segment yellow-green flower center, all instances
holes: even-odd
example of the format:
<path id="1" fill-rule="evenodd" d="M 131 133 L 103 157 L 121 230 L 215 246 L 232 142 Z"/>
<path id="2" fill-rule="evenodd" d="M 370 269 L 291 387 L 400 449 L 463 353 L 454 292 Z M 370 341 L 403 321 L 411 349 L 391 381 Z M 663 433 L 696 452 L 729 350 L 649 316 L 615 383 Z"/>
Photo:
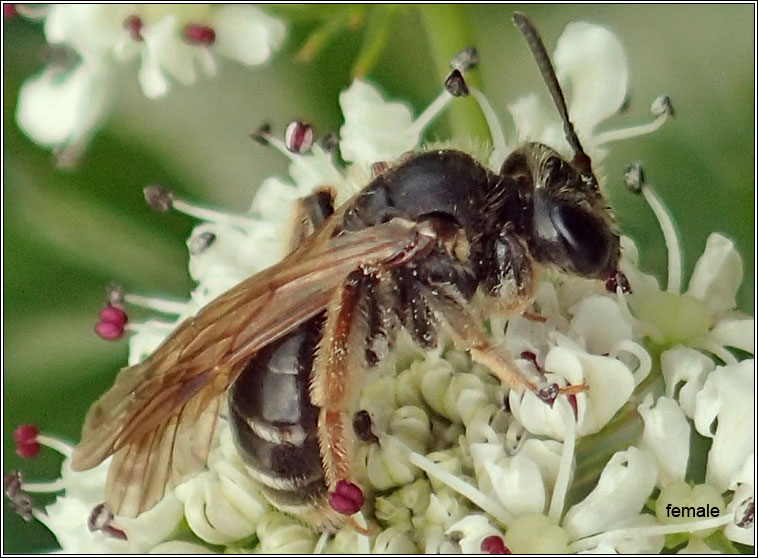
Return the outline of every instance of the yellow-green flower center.
<path id="1" fill-rule="evenodd" d="M 516 519 L 510 524 L 504 539 L 507 547 L 513 554 L 565 554 L 569 553 L 568 542 L 568 536 L 563 528 L 553 523 L 547 516 L 540 514 L 529 514 Z"/>
<path id="2" fill-rule="evenodd" d="M 712 319 L 707 307 L 704 302 L 688 295 L 679 295 L 667 292 L 659 292 L 647 297 L 640 307 L 639 314 L 640 319 L 654 325 L 658 331 L 652 335 L 653 340 L 661 344 L 670 345 L 687 341 L 707 334 L 712 325 Z"/>

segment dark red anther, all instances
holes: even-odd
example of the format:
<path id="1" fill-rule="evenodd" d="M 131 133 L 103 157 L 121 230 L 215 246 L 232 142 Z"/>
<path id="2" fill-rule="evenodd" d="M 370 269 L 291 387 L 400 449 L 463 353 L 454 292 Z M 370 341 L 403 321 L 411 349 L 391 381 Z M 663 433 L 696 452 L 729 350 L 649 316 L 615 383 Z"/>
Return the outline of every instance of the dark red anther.
<path id="1" fill-rule="evenodd" d="M 365 410 L 360 410 L 353 416 L 353 428 L 356 435 L 361 441 L 369 443 L 374 443 L 378 442 L 378 439 L 372 431 L 372 422 L 370 414 Z"/>
<path id="2" fill-rule="evenodd" d="M 111 524 L 114 518 L 113 514 L 104 502 L 94 507 L 87 521 L 88 530 L 92 532 L 97 531 L 101 531 L 105 534 L 121 540 L 127 540 L 126 533 L 122 530 L 115 527 Z"/>
<path id="3" fill-rule="evenodd" d="M 371 168 L 371 173 L 373 179 L 385 173 L 389 168 L 389 163 L 382 161 L 372 163 Z"/>
<path id="4" fill-rule="evenodd" d="M 102 321 L 98 321 L 95 325 L 94 330 L 99 337 L 106 340 L 116 340 L 122 337 L 124 332 L 124 326 L 110 322 Z"/>
<path id="5" fill-rule="evenodd" d="M 308 151 L 312 145 L 314 136 L 312 126 L 299 120 L 296 120 L 289 123 L 285 130 L 285 145 L 288 150 L 293 153 L 303 153 Z"/>
<path id="6" fill-rule="evenodd" d="M 552 408 L 559 392 L 559 387 L 557 383 L 553 383 L 546 386 L 542 387 L 537 390 L 536 394 L 541 400 L 547 404 Z"/>
<path id="7" fill-rule="evenodd" d="M 198 24 L 187 24 L 183 31 L 183 36 L 187 43 L 199 46 L 208 46 L 214 43 L 216 38 L 215 32 L 211 27 Z"/>
<path id="8" fill-rule="evenodd" d="M 524 351 L 520 354 L 521 358 L 532 362 L 536 369 L 541 372 L 542 370 L 537 360 L 537 354 L 531 351 Z"/>
<path id="9" fill-rule="evenodd" d="M 171 190 L 155 185 L 149 185 L 142 190 L 146 201 L 153 209 L 159 212 L 167 212 L 173 207 L 174 194 Z"/>
<path id="10" fill-rule="evenodd" d="M 330 494 L 329 499 L 329 503 L 332 508 L 339 513 L 345 515 L 352 515 L 360 510 L 365 502 L 365 498 L 361 489 L 357 485 L 345 480 L 340 480 L 337 484 L 335 491 Z"/>
<path id="11" fill-rule="evenodd" d="M 738 527 L 747 529 L 753 526 L 755 514 L 754 498 L 751 498 L 741 503 L 735 516 L 735 523 Z"/>
<path id="12" fill-rule="evenodd" d="M 319 143 L 323 149 L 327 152 L 335 152 L 339 145 L 339 138 L 337 134 L 333 131 L 327 133 L 320 138 Z"/>
<path id="13" fill-rule="evenodd" d="M 108 305 L 99 312 L 100 321 L 118 325 L 123 327 L 128 322 L 128 316 L 122 309 L 111 305 Z"/>
<path id="14" fill-rule="evenodd" d="M 31 458 L 36 456 L 39 452 L 41 448 L 40 444 L 37 440 L 37 435 L 39 434 L 39 430 L 34 425 L 20 425 L 14 432 L 14 439 L 17 445 L 16 450 L 17 454 L 23 458 Z"/>
<path id="15" fill-rule="evenodd" d="M 492 535 L 485 538 L 482 542 L 480 548 L 483 552 L 490 554 L 511 554 L 511 552 L 506 546 L 503 541 L 502 537 L 496 535 Z"/>
<path id="16" fill-rule="evenodd" d="M 141 42 L 145 40 L 144 39 L 141 33 L 144 24 L 142 20 L 139 16 L 135 15 L 130 15 L 123 21 L 123 26 L 129 33 L 131 39 L 137 42 Z"/>
<path id="17" fill-rule="evenodd" d="M 606 290 L 613 293 L 616 293 L 618 288 L 621 288 L 622 293 L 631 293 L 631 287 L 627 278 L 624 273 L 619 270 L 615 270 L 611 275 L 606 282 Z"/>
<path id="18" fill-rule="evenodd" d="M 569 394 L 567 397 L 569 403 L 572 408 L 574 414 L 576 419 L 578 420 L 578 405 L 577 398 L 575 394 Z"/>
<path id="19" fill-rule="evenodd" d="M 18 15 L 18 11 L 15 3 L 3 3 L 3 17 L 6 19 L 10 19 L 14 18 Z"/>
<path id="20" fill-rule="evenodd" d="M 462 74 L 458 69 L 453 69 L 446 79 L 444 84 L 446 89 L 452 96 L 459 97 L 463 97 L 468 96 L 470 92 L 466 84 Z"/>

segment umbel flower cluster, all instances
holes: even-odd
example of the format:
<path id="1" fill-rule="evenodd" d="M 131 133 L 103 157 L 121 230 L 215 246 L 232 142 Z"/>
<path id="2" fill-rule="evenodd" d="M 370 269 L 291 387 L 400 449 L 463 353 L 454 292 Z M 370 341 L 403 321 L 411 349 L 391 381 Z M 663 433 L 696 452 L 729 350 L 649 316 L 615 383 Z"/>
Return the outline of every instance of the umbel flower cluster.
<path id="1" fill-rule="evenodd" d="M 73 472 L 69 466 L 70 447 L 28 428 L 16 432 L 20 450 L 32 455 L 43 443 L 65 454 L 61 479 L 51 484 L 28 483 L 16 475 L 6 479 L 6 492 L 19 511 L 48 525 L 66 552 L 103 552 L 418 553 L 657 553 L 664 549 L 698 553 L 734 550 L 734 544 L 754 543 L 754 423 L 749 419 L 754 402 L 753 319 L 735 311 L 735 296 L 742 279 L 742 262 L 731 240 L 712 233 L 685 291 L 682 287 L 681 256 L 675 226 L 638 167 L 630 168 L 626 181 L 649 202 L 661 225 L 669 256 L 667 286 L 639 270 L 635 243 L 623 237 L 621 267 L 632 292 L 608 292 L 602 284 L 559 276 L 546 277 L 539 283 L 531 316 L 492 317 L 487 324 L 495 340 L 505 345 L 521 368 L 563 385 L 587 382 L 591 390 L 557 398 L 552 408 L 533 394 L 510 391 L 450 343 L 425 353 L 402 337 L 392 358 L 366 377 L 359 403 L 371 418 L 371 434 L 358 450 L 355 466 L 367 503 L 353 518 L 366 533 L 347 525 L 335 533 L 315 533 L 298 520 L 273 508 L 260 493 L 237 453 L 227 423 L 222 419 L 206 470 L 173 490 L 153 509 L 134 519 L 114 517 L 101 505 L 109 460 L 89 472 Z M 280 260 L 287 251 L 287 223 L 294 201 L 324 184 L 333 185 L 342 203 L 369 181 L 373 165 L 419 148 L 425 127 L 454 97 L 447 89 L 416 119 L 405 104 L 387 101 L 373 85 L 357 80 L 339 96 L 345 123 L 339 133 L 338 151 L 348 166 L 337 165 L 330 147 L 312 141 L 312 129 L 295 122 L 282 140 L 267 131 L 264 139 L 290 159 L 289 178 L 271 177 L 262 183 L 249 211 L 242 215 L 207 209 L 169 195 L 170 206 L 200 220 L 188 241 L 190 273 L 198 285 L 185 303 L 171 302 L 124 294 L 124 303 L 150 307 L 165 317 L 129 324 L 123 311 L 115 306 L 101 314 L 98 333 L 107 338 L 131 331 L 129 364 L 140 362 L 180 323 L 234 284 Z M 653 103 L 654 122 L 626 129 L 598 132 L 596 126 L 619 110 L 627 94 L 628 76 L 624 50 L 611 32 L 594 24 L 570 23 L 559 40 L 554 59 L 559 79 L 570 86 L 569 112 L 595 165 L 601 164 L 607 143 L 651 132 L 671 113 L 664 98 Z M 521 98 L 508 107 L 518 135 L 507 140 L 483 94 L 471 88 L 491 127 L 493 147 L 476 155 L 495 169 L 521 141 L 541 141 L 570 156 L 553 107 L 539 105 L 536 94 Z M 716 516 L 675 517 L 669 510 L 684 507 L 719 509 Z M 56 502 L 42 510 L 27 495 L 36 491 L 58 491 Z M 704 470 L 696 470 L 694 452 L 708 447 Z M 466 138 L 452 138 L 450 146 L 466 150 Z"/>

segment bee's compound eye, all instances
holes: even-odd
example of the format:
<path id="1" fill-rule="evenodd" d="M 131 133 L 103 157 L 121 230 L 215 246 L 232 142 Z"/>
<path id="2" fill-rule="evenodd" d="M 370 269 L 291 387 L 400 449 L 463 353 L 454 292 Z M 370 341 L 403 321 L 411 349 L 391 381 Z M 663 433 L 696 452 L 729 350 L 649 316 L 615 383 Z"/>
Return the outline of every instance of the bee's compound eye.
<path id="1" fill-rule="evenodd" d="M 609 232 L 604 224 L 596 218 L 573 205 L 563 203 L 554 205 L 550 209 L 550 218 L 564 245 L 568 251 L 576 271 L 587 276 L 595 276 L 604 269 L 611 256 L 611 243 L 609 239 Z"/>

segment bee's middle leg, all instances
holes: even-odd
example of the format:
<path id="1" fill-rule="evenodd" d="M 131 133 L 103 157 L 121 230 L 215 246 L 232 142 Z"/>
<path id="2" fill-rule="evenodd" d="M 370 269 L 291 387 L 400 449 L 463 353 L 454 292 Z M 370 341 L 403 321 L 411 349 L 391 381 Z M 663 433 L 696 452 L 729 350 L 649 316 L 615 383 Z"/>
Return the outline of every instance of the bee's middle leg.
<path id="1" fill-rule="evenodd" d="M 441 289 L 437 289 L 435 294 L 430 290 L 425 294 L 431 306 L 443 319 L 456 344 L 468 351 L 474 361 L 487 367 L 495 375 L 512 389 L 522 392 L 526 388 L 551 406 L 558 394 L 570 395 L 588 390 L 587 383 L 562 387 L 555 384 L 538 384 L 525 376 L 520 370 L 508 350 L 501 346 L 493 344 L 481 325 L 480 320 L 467 309 L 464 302 L 457 299 L 453 292 L 446 296 Z"/>

